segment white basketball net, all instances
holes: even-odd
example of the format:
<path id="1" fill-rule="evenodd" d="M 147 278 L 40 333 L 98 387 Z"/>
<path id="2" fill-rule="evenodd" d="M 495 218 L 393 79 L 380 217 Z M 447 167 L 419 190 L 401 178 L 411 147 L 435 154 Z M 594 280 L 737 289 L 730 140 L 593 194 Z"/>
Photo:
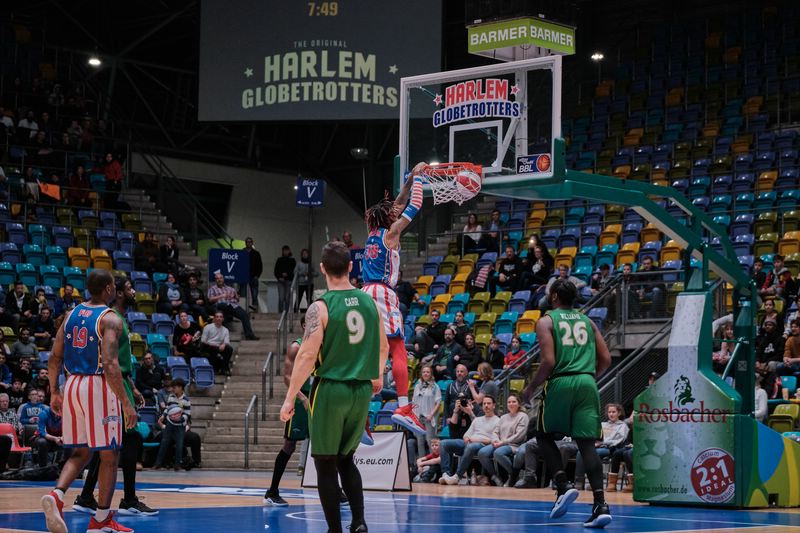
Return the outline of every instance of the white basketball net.
<path id="1" fill-rule="evenodd" d="M 454 202 L 460 205 L 476 196 L 480 189 L 480 184 L 479 182 L 477 190 L 473 192 L 462 186 L 457 185 L 456 178 L 459 172 L 466 170 L 475 174 L 482 179 L 482 169 L 480 165 L 476 165 L 469 163 L 458 163 L 454 162 L 426 166 L 423 175 L 430 186 L 433 196 L 433 204 L 437 205 L 449 202 Z"/>

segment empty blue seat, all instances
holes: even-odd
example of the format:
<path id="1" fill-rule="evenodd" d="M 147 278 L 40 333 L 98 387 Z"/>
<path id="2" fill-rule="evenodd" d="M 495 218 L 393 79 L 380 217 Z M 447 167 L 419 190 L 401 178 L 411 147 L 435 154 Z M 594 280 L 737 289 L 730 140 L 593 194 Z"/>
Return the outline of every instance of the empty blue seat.
<path id="1" fill-rule="evenodd" d="M 465 311 L 470 297 L 468 292 L 464 292 L 453 295 L 448 305 L 447 309 L 448 313 L 454 314 L 459 311 Z"/>
<path id="2" fill-rule="evenodd" d="M 173 379 L 182 379 L 187 384 L 191 382 L 191 371 L 189 365 L 187 365 L 183 358 L 178 356 L 166 356 L 168 368 Z"/>
<path id="3" fill-rule="evenodd" d="M 604 307 L 599 307 L 590 309 L 587 316 L 592 320 L 601 332 L 603 331 L 603 327 L 608 313 L 608 309 Z"/>
<path id="4" fill-rule="evenodd" d="M 63 272 L 65 282 L 73 285 L 73 287 L 79 291 L 84 291 L 86 288 L 86 276 L 79 267 L 65 266 Z"/>
<path id="5" fill-rule="evenodd" d="M 128 272 L 132 271 L 134 267 L 134 261 L 129 252 L 122 250 L 118 250 L 113 252 L 114 265 L 116 269 L 121 270 Z"/>
<path id="6" fill-rule="evenodd" d="M 133 254 L 133 250 L 135 245 L 135 241 L 133 233 L 129 231 L 119 231 L 116 233 L 117 243 L 117 249 L 120 250 L 126 251 L 130 254 Z"/>
<path id="7" fill-rule="evenodd" d="M 9 242 L 13 243 L 19 246 L 24 245 L 27 241 L 27 236 L 24 228 L 21 223 L 11 222 L 7 222 L 6 225 L 6 236 Z"/>
<path id="8" fill-rule="evenodd" d="M 53 244 L 57 246 L 61 247 L 65 249 L 71 247 L 73 244 L 73 235 L 69 228 L 62 226 L 54 226 L 52 230 L 53 238 Z"/>
<path id="9" fill-rule="evenodd" d="M 148 347 L 152 353 L 162 359 L 171 355 L 171 346 L 167 339 L 167 337 L 159 333 L 148 333 L 146 336 Z"/>
<path id="10" fill-rule="evenodd" d="M 531 292 L 528 290 L 524 290 L 520 291 L 516 291 L 509 302 L 508 311 L 512 311 L 520 313 L 524 313 L 531 298 Z"/>
<path id="11" fill-rule="evenodd" d="M 100 218 L 101 226 L 106 229 L 112 230 L 116 230 L 120 225 L 116 214 L 112 212 L 104 211 L 99 212 Z"/>
<path id="12" fill-rule="evenodd" d="M 429 294 L 433 297 L 447 292 L 451 279 L 451 275 L 438 275 L 434 281 L 431 285 L 429 289 Z"/>
<path id="13" fill-rule="evenodd" d="M 29 239 L 31 243 L 36 244 L 42 247 L 47 246 L 50 242 L 50 236 L 48 230 L 41 224 L 28 224 L 28 231 Z"/>
<path id="14" fill-rule="evenodd" d="M 0 243 L 0 261 L 11 263 L 13 266 L 21 262 L 22 262 L 22 255 L 19 250 L 16 244 L 12 242 L 6 242 L 4 243 Z"/>
<path id="15" fill-rule="evenodd" d="M 515 329 L 516 323 L 519 318 L 519 313 L 514 311 L 506 311 L 497 319 L 494 325 L 494 331 L 495 335 L 508 334 L 513 334 Z"/>
<path id="16" fill-rule="evenodd" d="M 497 260 L 497 256 L 498 256 L 497 252 L 484 252 L 481 256 L 476 264 L 476 268 L 480 269 L 482 266 L 489 265 L 494 266 Z"/>
<path id="17" fill-rule="evenodd" d="M 117 242 L 115 233 L 109 229 L 98 229 L 96 232 L 97 243 L 97 247 L 101 249 L 106 250 L 110 254 L 114 252 L 117 248 Z"/>
<path id="18" fill-rule="evenodd" d="M 39 268 L 39 272 L 42 284 L 55 289 L 60 289 L 63 285 L 63 280 L 61 272 L 55 265 L 41 265 Z"/>
<path id="19" fill-rule="evenodd" d="M 434 276 L 438 275 L 439 266 L 443 260 L 443 256 L 429 256 L 427 260 L 423 265 L 422 275 L 429 275 Z"/>
<path id="20" fill-rule="evenodd" d="M 209 388 L 213 386 L 215 382 L 214 369 L 206 357 L 193 357 L 190 362 L 195 384 L 198 388 Z"/>
<path id="21" fill-rule="evenodd" d="M 13 266 L 10 262 L 6 261 L 2 261 L 0 264 L 0 287 L 7 287 L 15 282 L 16 278 L 16 272 Z M 5 301 L 3 299 L 2 303 L 5 305 Z"/>
<path id="22" fill-rule="evenodd" d="M 126 317 L 131 331 L 139 334 L 145 338 L 150 333 L 150 321 L 145 314 L 145 313 L 137 311 L 129 311 Z"/>
<path id="23" fill-rule="evenodd" d="M 134 290 L 138 292 L 149 294 L 153 294 L 153 284 L 146 272 L 136 271 L 131 271 L 130 275 Z"/>
<path id="24" fill-rule="evenodd" d="M 172 335 L 175 325 L 168 315 L 163 313 L 153 313 L 152 318 L 153 331 L 166 337 Z"/>
<path id="25" fill-rule="evenodd" d="M 522 349 L 527 352 L 533 347 L 537 340 L 536 333 L 534 332 L 527 332 L 519 334 Z"/>

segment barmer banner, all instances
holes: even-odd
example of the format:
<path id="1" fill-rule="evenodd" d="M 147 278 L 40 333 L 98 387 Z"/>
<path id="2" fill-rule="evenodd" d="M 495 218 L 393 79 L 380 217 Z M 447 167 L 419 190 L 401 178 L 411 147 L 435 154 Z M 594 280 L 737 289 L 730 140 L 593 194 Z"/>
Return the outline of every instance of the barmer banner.
<path id="1" fill-rule="evenodd" d="M 399 84 L 402 77 L 441 70 L 441 0 L 406 0 L 402 2 L 377 2 L 373 0 L 304 1 L 282 0 L 267 2 L 260 0 L 203 0 L 201 21 L 198 120 L 203 121 L 269 121 L 396 119 L 399 114 Z"/>

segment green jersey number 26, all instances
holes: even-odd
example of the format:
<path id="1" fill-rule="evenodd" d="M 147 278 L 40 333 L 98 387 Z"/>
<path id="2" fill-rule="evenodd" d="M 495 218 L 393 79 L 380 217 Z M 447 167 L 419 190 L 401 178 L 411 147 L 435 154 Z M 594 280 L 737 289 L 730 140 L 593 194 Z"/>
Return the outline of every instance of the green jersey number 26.
<path id="1" fill-rule="evenodd" d="M 564 321 L 559 321 L 558 326 L 562 333 L 561 341 L 563 346 L 583 346 L 587 344 L 589 336 L 585 323 L 581 321 L 571 323 Z"/>
<path id="2" fill-rule="evenodd" d="M 361 313 L 355 310 L 349 310 L 346 315 L 346 322 L 349 335 L 349 342 L 351 345 L 358 344 L 362 341 L 365 333 L 365 322 Z"/>

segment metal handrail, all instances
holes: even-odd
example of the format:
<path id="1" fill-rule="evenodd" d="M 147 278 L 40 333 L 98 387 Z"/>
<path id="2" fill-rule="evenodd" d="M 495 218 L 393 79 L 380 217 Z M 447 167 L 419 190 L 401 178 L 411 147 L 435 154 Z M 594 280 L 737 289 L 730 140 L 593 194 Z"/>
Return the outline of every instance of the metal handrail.
<path id="1" fill-rule="evenodd" d="M 258 445 L 258 418 L 257 414 L 258 406 L 258 395 L 254 394 L 251 398 L 247 409 L 244 415 L 244 467 L 246 470 L 249 466 L 249 420 L 251 413 L 253 413 L 254 429 L 253 444 Z"/>
<path id="2" fill-rule="evenodd" d="M 598 389 L 603 392 L 608 387 L 615 384 L 619 381 L 619 376 L 643 357 L 657 344 L 663 340 L 665 336 L 671 333 L 672 327 L 672 320 L 670 319 L 663 324 L 643 345 L 635 349 L 618 368 L 615 368 L 613 373 L 606 373 L 597 380 Z"/>
<path id="3" fill-rule="evenodd" d="M 276 331 L 276 347 L 275 352 L 279 354 L 284 353 L 282 349 L 283 344 L 282 339 L 284 332 L 289 311 L 287 308 L 282 313 L 279 320 Z"/>
<path id="4" fill-rule="evenodd" d="M 264 364 L 262 368 L 262 398 L 264 398 L 261 407 L 261 420 L 266 421 L 266 405 L 267 403 L 266 398 L 273 399 L 274 395 L 274 364 L 273 353 L 271 350 L 267 356 Z M 267 378 L 269 375 L 269 394 L 267 397 Z"/>
<path id="5" fill-rule="evenodd" d="M 739 337 L 741 338 L 736 339 L 736 345 L 726 366 L 723 372 L 722 377 L 723 380 L 729 376 L 734 363 L 738 358 L 739 353 L 741 347 L 747 342 L 743 337 Z M 725 342 L 730 342 L 729 340 L 725 340 Z"/>

